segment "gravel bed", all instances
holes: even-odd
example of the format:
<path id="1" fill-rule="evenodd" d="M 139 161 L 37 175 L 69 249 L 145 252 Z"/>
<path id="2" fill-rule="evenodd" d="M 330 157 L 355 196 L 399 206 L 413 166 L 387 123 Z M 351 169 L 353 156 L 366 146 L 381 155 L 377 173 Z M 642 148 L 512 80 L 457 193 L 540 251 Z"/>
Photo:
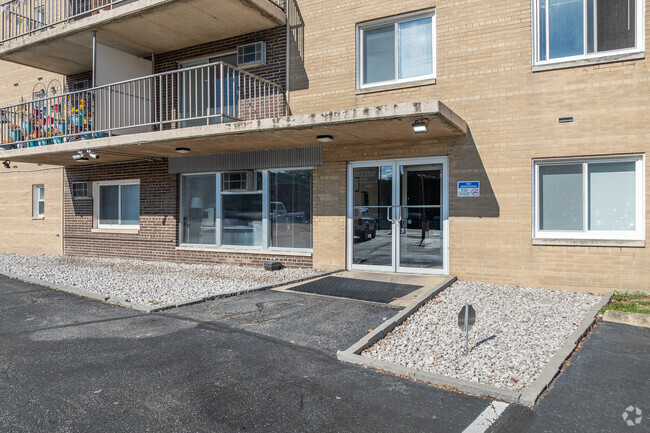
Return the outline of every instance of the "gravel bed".
<path id="1" fill-rule="evenodd" d="M 154 262 L 124 259 L 86 258 L 49 255 L 21 255 L 0 253 L 0 273 L 6 273 L 18 276 L 33 278 L 82 290 L 109 297 L 119 297 L 133 303 L 144 305 L 152 305 L 176 303 L 211 296 L 229 294 L 258 287 L 283 283 L 318 275 L 323 271 L 308 269 L 300 269 L 286 268 L 279 271 L 269 272 L 260 267 L 224 265 L 179 264 L 167 262 Z"/>
<path id="2" fill-rule="evenodd" d="M 459 281 L 431 300 L 385 337 L 363 352 L 364 356 L 451 377 L 516 391 L 520 391 L 533 382 L 545 365 L 560 348 L 582 320 L 589 309 L 596 305 L 601 298 L 593 295 L 573 292 Z M 458 314 L 467 301 L 476 309 L 476 322 L 469 334 L 470 354 L 465 356 L 465 336 L 458 326 Z"/>

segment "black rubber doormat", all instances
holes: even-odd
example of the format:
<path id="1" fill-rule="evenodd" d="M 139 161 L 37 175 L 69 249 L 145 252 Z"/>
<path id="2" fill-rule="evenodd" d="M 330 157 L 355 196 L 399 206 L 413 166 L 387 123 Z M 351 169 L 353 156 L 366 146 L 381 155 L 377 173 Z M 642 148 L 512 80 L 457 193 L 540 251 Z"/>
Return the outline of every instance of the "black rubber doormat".
<path id="1" fill-rule="evenodd" d="M 404 284 L 381 282 L 368 280 L 349 278 L 331 276 L 294 287 L 288 290 L 293 291 L 331 296 L 384 303 L 389 303 L 395 300 L 411 293 L 421 288 L 421 286 Z"/>

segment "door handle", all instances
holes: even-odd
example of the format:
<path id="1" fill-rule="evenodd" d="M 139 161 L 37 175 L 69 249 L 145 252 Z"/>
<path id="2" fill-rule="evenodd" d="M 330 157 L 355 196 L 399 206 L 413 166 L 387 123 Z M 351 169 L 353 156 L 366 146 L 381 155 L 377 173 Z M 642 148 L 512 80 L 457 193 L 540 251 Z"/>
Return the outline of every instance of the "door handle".
<path id="1" fill-rule="evenodd" d="M 396 222 L 401 222 L 402 220 L 402 216 L 401 207 L 395 207 L 399 212 L 399 219 L 393 221 Z"/>
<path id="2" fill-rule="evenodd" d="M 387 220 L 392 223 L 396 222 L 391 218 L 391 211 L 392 207 L 387 207 Z"/>

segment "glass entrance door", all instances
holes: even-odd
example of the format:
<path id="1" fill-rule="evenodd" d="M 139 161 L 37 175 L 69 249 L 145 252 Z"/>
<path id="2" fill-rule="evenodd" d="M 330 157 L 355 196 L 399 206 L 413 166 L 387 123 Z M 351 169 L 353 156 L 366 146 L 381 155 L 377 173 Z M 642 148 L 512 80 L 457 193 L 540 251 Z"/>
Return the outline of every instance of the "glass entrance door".
<path id="1" fill-rule="evenodd" d="M 422 165 L 400 165 L 400 189 L 399 193 L 400 211 L 400 239 L 398 251 L 398 271 L 407 271 L 433 269 L 440 270 L 444 267 L 443 258 L 442 203 L 442 164 L 424 164 Z"/>
<path id="2" fill-rule="evenodd" d="M 448 243 L 446 202 L 448 193 L 447 188 L 446 158 L 420 158 L 399 160 L 350 163 L 348 171 L 348 268 L 360 270 L 441 274 L 448 273 L 447 247 Z"/>
<path id="3" fill-rule="evenodd" d="M 353 181 L 351 223 L 349 234 L 352 238 L 352 263 L 360 267 L 369 267 L 377 270 L 392 271 L 394 267 L 394 234 L 392 216 L 394 208 L 394 164 L 383 165 L 352 168 Z"/>

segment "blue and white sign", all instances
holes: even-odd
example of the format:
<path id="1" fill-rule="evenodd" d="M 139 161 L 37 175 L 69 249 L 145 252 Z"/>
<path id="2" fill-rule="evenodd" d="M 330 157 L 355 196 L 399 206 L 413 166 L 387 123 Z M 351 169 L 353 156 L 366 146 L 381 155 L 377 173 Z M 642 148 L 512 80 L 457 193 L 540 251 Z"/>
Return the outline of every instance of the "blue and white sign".
<path id="1" fill-rule="evenodd" d="M 464 181 L 462 182 L 458 182 L 457 187 L 458 185 L 457 192 L 458 197 L 480 197 L 480 181 Z"/>

